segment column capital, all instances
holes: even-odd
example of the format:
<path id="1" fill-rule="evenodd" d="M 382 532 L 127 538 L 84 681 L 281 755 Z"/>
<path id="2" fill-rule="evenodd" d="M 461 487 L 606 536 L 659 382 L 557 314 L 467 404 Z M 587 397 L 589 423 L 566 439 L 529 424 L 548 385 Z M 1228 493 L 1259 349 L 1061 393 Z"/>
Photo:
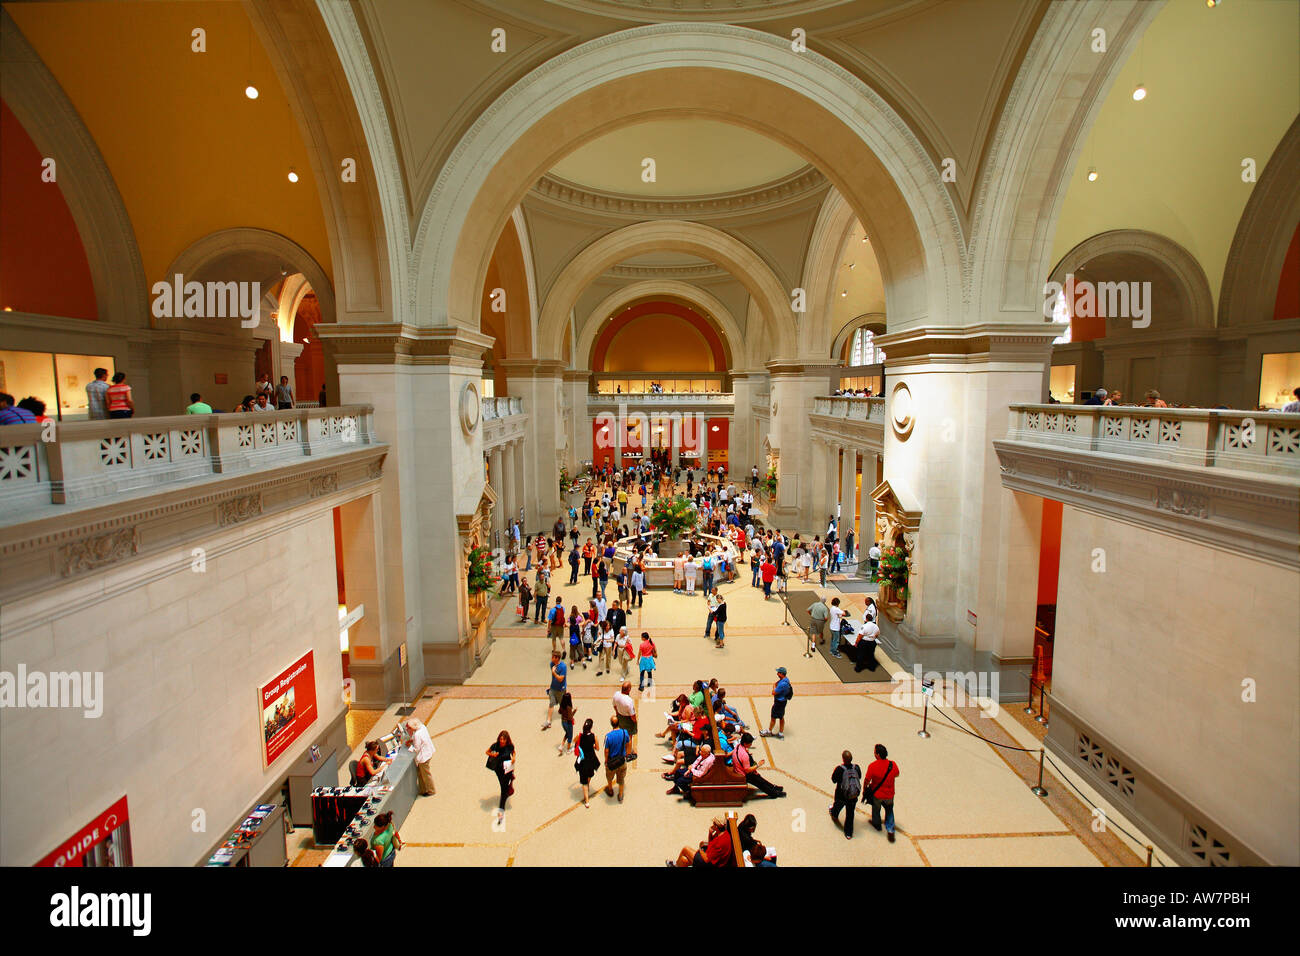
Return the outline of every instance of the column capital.
<path id="1" fill-rule="evenodd" d="M 508 377 L 515 378 L 561 378 L 566 371 L 565 363 L 559 360 L 529 358 L 525 359 L 505 359 L 497 364 L 507 372 Z"/>
<path id="2" fill-rule="evenodd" d="M 825 376 L 837 372 L 841 367 L 839 363 L 812 363 L 797 359 L 774 359 L 766 364 L 766 369 L 769 375 Z"/>
<path id="3" fill-rule="evenodd" d="M 985 360 L 1045 362 L 1050 360 L 1052 343 L 1064 330 L 1064 326 L 1054 323 L 983 323 L 966 327 L 922 326 L 901 331 L 884 333 L 875 337 L 875 345 L 887 351 L 886 368 L 903 364 L 922 364 L 958 362 L 967 363 Z"/>

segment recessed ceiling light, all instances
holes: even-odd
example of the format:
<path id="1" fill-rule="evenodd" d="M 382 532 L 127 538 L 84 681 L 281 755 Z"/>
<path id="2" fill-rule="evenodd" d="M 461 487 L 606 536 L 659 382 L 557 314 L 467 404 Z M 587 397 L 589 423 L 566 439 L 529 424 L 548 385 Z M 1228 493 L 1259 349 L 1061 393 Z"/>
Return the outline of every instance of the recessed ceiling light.
<path id="1" fill-rule="evenodd" d="M 1139 84 L 1133 92 L 1132 96 L 1135 101 L 1141 101 L 1146 98 L 1147 92 L 1144 85 Z"/>
<path id="2" fill-rule="evenodd" d="M 1220 0 L 1206 0 L 1206 6 L 1211 9 L 1217 6 Z"/>
<path id="3" fill-rule="evenodd" d="M 2 311 L 8 312 L 12 312 L 13 308 L 9 306 L 5 306 Z"/>
<path id="4" fill-rule="evenodd" d="M 295 170 L 292 166 L 288 174 L 288 180 L 292 183 L 298 182 L 299 178 Z"/>
<path id="5" fill-rule="evenodd" d="M 259 97 L 259 92 L 257 88 L 251 84 L 246 87 L 244 92 L 247 98 L 251 100 L 255 100 Z"/>
<path id="6" fill-rule="evenodd" d="M 845 290 L 841 292 L 841 297 L 846 297 L 848 293 L 847 294 L 847 290 Z"/>
<path id="7" fill-rule="evenodd" d="M 1090 168 L 1087 174 L 1087 181 L 1091 182 L 1095 182 L 1097 180 L 1099 175 L 1095 168 Z"/>
<path id="8" fill-rule="evenodd" d="M 720 431 L 720 427 L 716 425 L 712 425 L 711 430 L 712 432 L 716 432 Z"/>

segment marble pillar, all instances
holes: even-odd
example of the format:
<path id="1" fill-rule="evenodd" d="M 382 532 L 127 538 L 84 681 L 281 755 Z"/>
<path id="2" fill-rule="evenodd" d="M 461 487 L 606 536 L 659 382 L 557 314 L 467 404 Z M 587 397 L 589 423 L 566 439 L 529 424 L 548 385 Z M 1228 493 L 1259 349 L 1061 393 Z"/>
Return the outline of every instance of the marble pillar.
<path id="1" fill-rule="evenodd" d="M 527 481 L 528 468 L 526 458 L 526 440 L 521 438 L 511 442 L 510 451 L 512 455 L 512 499 L 515 503 L 515 514 L 518 515 L 519 507 L 523 505 L 524 511 L 523 525 L 527 529 L 540 530 L 550 526 L 551 517 L 528 510 Z"/>
<path id="2" fill-rule="evenodd" d="M 857 468 L 857 455 L 856 448 L 852 446 L 842 446 L 840 450 L 842 455 L 840 463 L 840 522 L 839 529 L 841 536 L 846 537 L 850 529 L 856 529 L 857 488 L 856 484 Z"/>
<path id="3" fill-rule="evenodd" d="M 838 374 L 838 366 L 809 364 L 791 361 L 775 361 L 768 364 L 770 380 L 770 424 L 769 439 L 773 448 L 779 452 L 777 500 L 770 505 L 771 523 L 786 530 L 809 530 L 825 516 L 813 517 L 811 503 L 819 479 L 813 474 L 811 440 L 808 423 L 818 397 L 830 394 L 831 377 Z"/>
<path id="4" fill-rule="evenodd" d="M 855 544 L 860 553 L 869 549 L 876 537 L 875 527 L 876 513 L 875 501 L 870 495 L 878 483 L 877 477 L 879 457 L 878 453 L 863 449 L 862 454 L 860 496 L 859 500 L 860 518 L 857 538 Z"/>

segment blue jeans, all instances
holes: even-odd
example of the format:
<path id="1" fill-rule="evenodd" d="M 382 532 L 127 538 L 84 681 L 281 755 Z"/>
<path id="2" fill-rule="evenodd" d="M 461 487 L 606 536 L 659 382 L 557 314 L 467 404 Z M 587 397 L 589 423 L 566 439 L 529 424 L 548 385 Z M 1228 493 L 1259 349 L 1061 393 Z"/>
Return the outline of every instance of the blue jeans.
<path id="1" fill-rule="evenodd" d="M 714 621 L 716 628 L 716 640 L 720 643 L 724 641 L 724 631 L 725 621 Z"/>
<path id="2" fill-rule="evenodd" d="M 885 812 L 884 826 L 887 833 L 895 833 L 894 802 L 893 798 L 885 800 L 872 798 L 872 820 L 873 826 L 879 826 L 881 822 L 880 817 L 880 812 L 883 805 Z"/>
<path id="3" fill-rule="evenodd" d="M 837 653 L 841 635 L 839 628 L 833 628 L 831 631 L 831 635 L 830 652 L 832 655 Z"/>
<path id="4" fill-rule="evenodd" d="M 394 866 L 396 857 L 396 852 L 395 850 L 381 860 L 380 867 L 386 868 L 390 868 Z"/>
<path id="5" fill-rule="evenodd" d="M 752 577 L 751 586 L 758 587 L 760 583 L 760 576 L 761 568 L 758 564 L 752 566 Z"/>

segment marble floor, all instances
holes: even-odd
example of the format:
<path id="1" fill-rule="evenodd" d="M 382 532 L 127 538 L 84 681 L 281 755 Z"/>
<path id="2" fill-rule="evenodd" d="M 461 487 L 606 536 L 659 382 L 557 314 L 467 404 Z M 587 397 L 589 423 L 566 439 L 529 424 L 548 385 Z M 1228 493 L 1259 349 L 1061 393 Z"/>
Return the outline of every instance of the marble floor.
<path id="1" fill-rule="evenodd" d="M 550 730 L 542 732 L 550 644 L 541 625 L 517 623 L 512 596 L 494 601 L 494 643 L 484 664 L 465 685 L 427 688 L 416 709 L 434 736 L 436 795 L 419 799 L 400 830 L 407 847 L 398 857 L 398 866 L 660 865 L 684 846 L 696 846 L 716 812 L 665 795 L 663 744 L 651 735 L 662 727 L 662 706 L 697 677 L 717 676 L 750 728 L 766 724 L 776 666 L 786 666 L 797 694 L 789 704 L 785 739 L 758 739 L 753 755 L 766 761 L 765 776 L 786 788 L 789 797 L 772 801 L 755 793 L 740 812 L 756 815 L 758 839 L 777 851 L 779 865 L 882 866 L 1071 866 L 1142 865 L 1134 842 L 1109 831 L 1095 832 L 1091 810 L 1065 781 L 1048 772 L 1048 798 L 1033 795 L 1038 756 L 995 746 L 980 737 L 1013 747 L 1037 749 L 1042 729 L 1012 704 L 993 714 L 976 706 L 946 710 L 951 722 L 930 715 L 928 739 L 916 736 L 922 719 L 914 701 L 887 683 L 842 685 L 821 657 L 804 658 L 805 641 L 776 596 L 768 601 L 744 579 L 724 586 L 729 608 L 728 646 L 720 650 L 703 638 L 704 599 L 654 591 L 630 617 L 632 632 L 650 631 L 660 650 L 656 686 L 640 696 L 641 731 L 623 805 L 597 791 L 584 809 L 571 754 L 556 753 L 562 734 L 558 718 Z M 864 767 L 875 743 L 884 743 L 900 768 L 896 805 L 899 840 L 892 844 L 869 826 L 869 811 L 859 807 L 852 841 L 827 816 L 833 788 L 829 775 L 846 747 Z M 595 662 L 570 674 L 580 722 L 590 716 L 603 729 L 621 673 L 597 675 Z M 503 822 L 495 821 L 496 779 L 484 766 L 484 752 L 502 728 L 509 731 L 518 749 L 517 783 Z M 317 865 L 326 854 L 311 847 L 309 827 L 291 835 L 294 865 Z M 587 583 L 557 590 L 569 605 L 591 593 Z M 861 606 L 866 596 L 825 590 L 826 597 Z M 394 718 L 391 711 L 365 713 L 384 725 Z"/>

